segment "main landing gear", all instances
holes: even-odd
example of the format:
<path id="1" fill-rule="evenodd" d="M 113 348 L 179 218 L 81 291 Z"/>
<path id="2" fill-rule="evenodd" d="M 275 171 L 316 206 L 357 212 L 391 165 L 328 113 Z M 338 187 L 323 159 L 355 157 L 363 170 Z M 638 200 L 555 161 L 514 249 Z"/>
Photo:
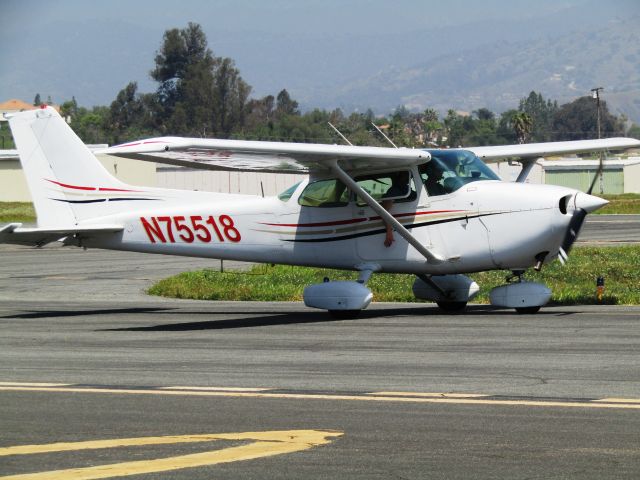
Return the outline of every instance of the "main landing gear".
<path id="1" fill-rule="evenodd" d="M 362 309 L 364 309 L 371 303 L 373 295 L 366 284 L 373 273 L 378 267 L 366 265 L 359 273 L 359 277 L 357 281 L 330 281 L 329 278 L 325 278 L 323 283 L 315 284 L 309 286 L 304 289 L 303 295 L 303 299 L 306 306 L 327 310 L 333 319 L 353 319 L 358 317 Z"/>
<path id="2" fill-rule="evenodd" d="M 412 289 L 416 298 L 427 300 L 437 303 L 440 309 L 448 313 L 457 313 L 463 311 L 466 307 L 467 303 L 477 295 L 480 289 L 477 283 L 465 275 L 458 274 L 456 275 L 439 275 L 437 276 L 419 275 L 414 282 Z"/>
<path id="3" fill-rule="evenodd" d="M 500 307 L 513 308 L 520 314 L 535 314 L 547 303 L 551 296 L 551 290 L 542 283 L 523 281 L 524 270 L 512 271 L 512 275 L 508 276 L 506 280 L 508 284 L 494 288 L 490 293 L 490 304 Z"/>

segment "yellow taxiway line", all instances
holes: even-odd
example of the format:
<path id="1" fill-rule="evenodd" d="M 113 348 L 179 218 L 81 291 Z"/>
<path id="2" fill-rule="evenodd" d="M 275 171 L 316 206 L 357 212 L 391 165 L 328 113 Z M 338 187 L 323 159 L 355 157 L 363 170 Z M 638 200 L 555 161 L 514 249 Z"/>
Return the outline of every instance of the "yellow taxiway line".
<path id="1" fill-rule="evenodd" d="M 203 442 L 209 442 L 219 440 L 246 441 L 251 442 L 244 445 L 172 457 L 126 462 L 88 467 L 22 474 L 0 477 L 3 480 L 89 480 L 163 472 L 187 468 L 200 467 L 259 458 L 301 451 L 329 443 L 336 437 L 341 436 L 343 432 L 328 430 L 291 430 L 283 431 L 253 432 L 132 438 L 17 446 L 0 448 L 0 456 L 20 455 L 140 446 Z"/>

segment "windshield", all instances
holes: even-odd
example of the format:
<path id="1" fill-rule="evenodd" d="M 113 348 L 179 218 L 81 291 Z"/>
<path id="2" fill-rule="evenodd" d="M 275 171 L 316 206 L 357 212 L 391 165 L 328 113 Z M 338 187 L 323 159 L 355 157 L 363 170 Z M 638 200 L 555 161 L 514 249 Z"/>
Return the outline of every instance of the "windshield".
<path id="1" fill-rule="evenodd" d="M 447 194 L 457 190 L 464 185 L 475 181 L 486 180 L 499 180 L 499 177 L 476 156 L 471 151 L 453 149 L 451 150 L 428 150 L 432 157 L 430 161 L 419 167 L 420 176 L 430 196 Z"/>

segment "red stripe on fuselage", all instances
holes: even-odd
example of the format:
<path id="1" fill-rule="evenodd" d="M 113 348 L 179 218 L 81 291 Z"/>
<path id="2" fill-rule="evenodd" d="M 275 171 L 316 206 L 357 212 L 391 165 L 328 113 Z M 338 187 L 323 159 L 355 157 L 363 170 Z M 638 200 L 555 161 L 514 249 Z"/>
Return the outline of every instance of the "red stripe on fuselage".
<path id="1" fill-rule="evenodd" d="M 66 184 L 56 181 L 48 179 L 44 179 L 47 181 L 51 183 L 53 183 L 62 187 L 77 190 L 94 191 L 98 189 L 95 187 L 89 187 L 81 186 Z"/>
<path id="2" fill-rule="evenodd" d="M 285 227 L 322 227 L 353 224 L 356 223 L 361 223 L 367 221 L 382 219 L 378 216 L 374 217 L 348 219 L 329 222 L 304 223 L 298 224 L 265 223 L 260 223 L 263 225 Z M 465 211 L 463 210 L 438 210 L 436 211 L 426 211 L 405 213 L 393 215 L 396 218 L 412 216 L 436 214 L 441 213 L 456 213 Z"/>
<path id="3" fill-rule="evenodd" d="M 136 190 L 119 189 L 115 188 L 99 187 L 90 187 L 74 185 L 67 184 L 56 181 L 55 180 L 45 179 L 47 182 L 53 183 L 62 187 L 71 189 L 87 191 L 92 191 L 117 192 L 141 192 Z"/>

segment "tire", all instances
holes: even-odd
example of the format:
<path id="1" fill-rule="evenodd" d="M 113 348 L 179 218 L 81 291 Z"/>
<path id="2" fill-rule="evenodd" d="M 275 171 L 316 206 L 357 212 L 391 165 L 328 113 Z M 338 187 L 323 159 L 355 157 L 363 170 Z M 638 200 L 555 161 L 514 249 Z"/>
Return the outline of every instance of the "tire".
<path id="1" fill-rule="evenodd" d="M 452 313 L 461 312 L 467 307 L 467 302 L 448 302 L 442 301 L 437 303 L 440 309 L 447 313 Z"/>
<path id="2" fill-rule="evenodd" d="M 357 318 L 360 314 L 361 310 L 329 310 L 328 312 L 330 316 L 334 319 L 342 320 L 347 319 L 353 319 Z"/>
<path id="3" fill-rule="evenodd" d="M 519 314 L 534 314 L 538 312 L 540 310 L 541 306 L 533 306 L 531 307 L 523 307 L 515 308 L 516 312 Z"/>

